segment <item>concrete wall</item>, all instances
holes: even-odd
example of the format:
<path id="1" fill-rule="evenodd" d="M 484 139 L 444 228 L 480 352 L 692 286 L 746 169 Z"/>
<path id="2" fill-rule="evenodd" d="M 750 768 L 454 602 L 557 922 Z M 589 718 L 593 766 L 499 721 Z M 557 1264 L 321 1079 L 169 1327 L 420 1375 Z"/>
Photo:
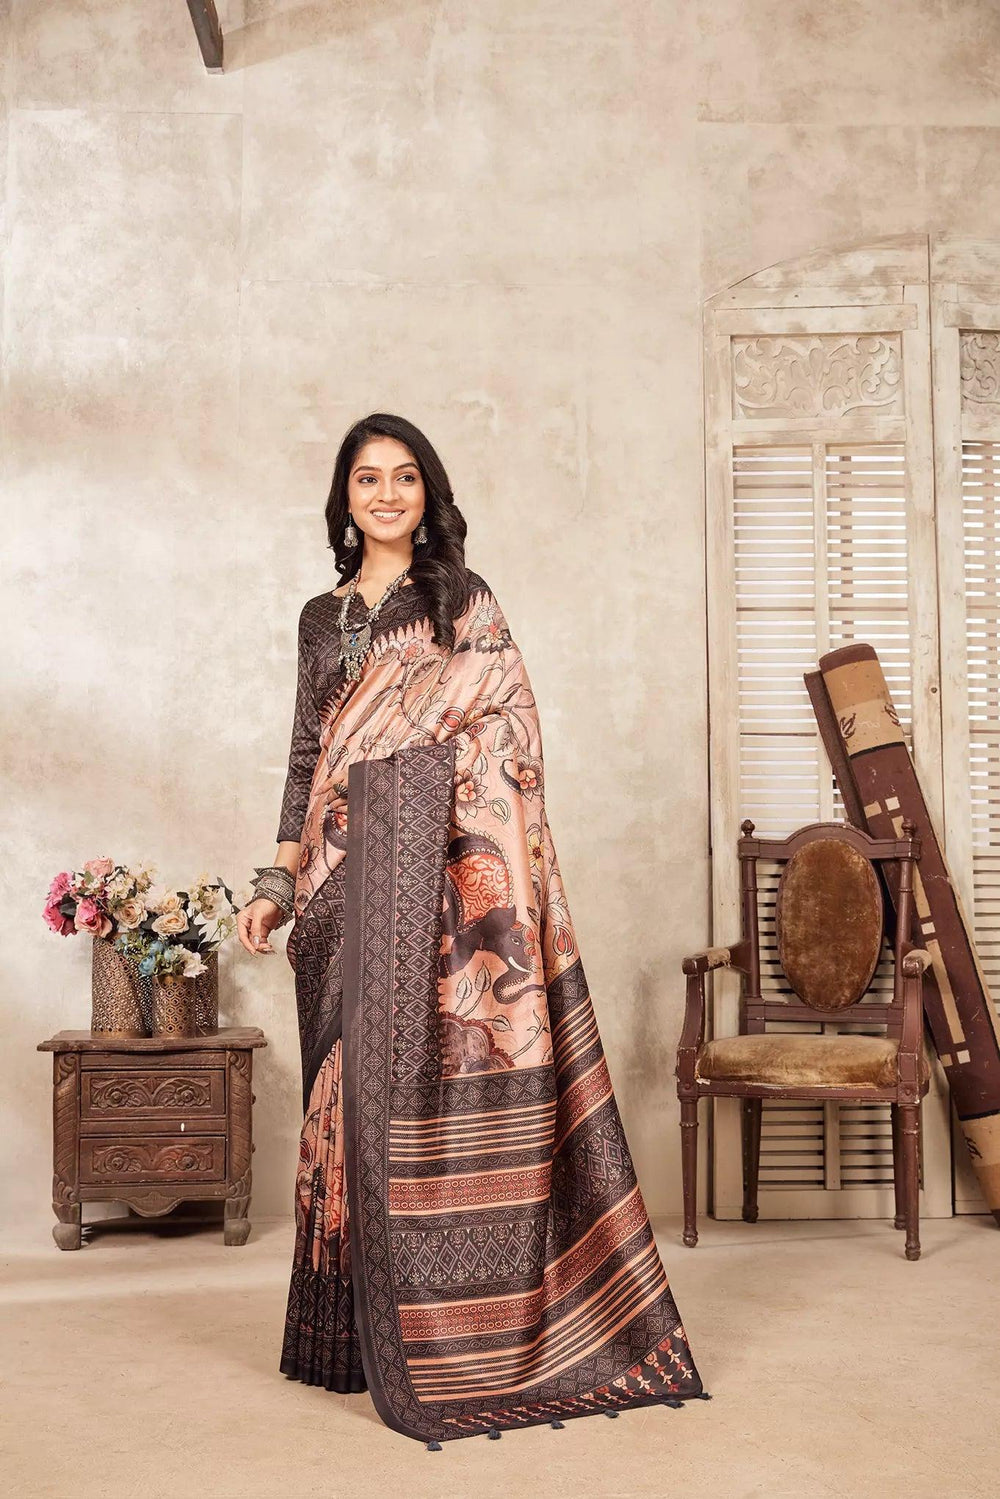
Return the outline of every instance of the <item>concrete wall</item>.
<path id="1" fill-rule="evenodd" d="M 913 229 L 999 235 L 997 13 L 992 1 L 608 0 L 236 0 L 221 9 L 230 49 L 226 76 L 206 76 L 182 0 L 6 0 L 4 52 L 3 541 L 5 813 L 2 1097 L 7 1209 L 48 1229 L 50 1067 L 36 1041 L 89 1020 L 89 941 L 51 936 L 39 916 L 51 875 L 97 854 L 155 859 L 165 878 L 181 881 L 207 867 L 238 883 L 272 857 L 294 687 L 295 620 L 303 599 L 335 583 L 321 513 L 336 444 L 349 422 L 372 407 L 401 411 L 425 427 L 442 452 L 470 526 L 468 561 L 493 584 L 528 660 L 545 728 L 550 816 L 623 1113 L 650 1209 L 679 1209 L 679 1160 L 671 1071 L 681 1008 L 680 956 L 708 936 L 709 865 L 699 301 L 724 284 L 781 258 Z M 256 1210 L 287 1211 L 299 1119 L 292 973 L 283 956 L 257 961 L 231 951 L 224 969 L 225 1018 L 264 1026 L 271 1042 L 258 1071 Z"/>

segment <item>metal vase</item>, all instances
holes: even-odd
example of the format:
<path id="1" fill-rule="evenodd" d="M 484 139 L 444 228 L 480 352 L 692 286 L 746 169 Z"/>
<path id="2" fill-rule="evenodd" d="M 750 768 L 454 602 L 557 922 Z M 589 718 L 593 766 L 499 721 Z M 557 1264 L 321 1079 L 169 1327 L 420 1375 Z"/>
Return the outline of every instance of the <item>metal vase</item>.
<path id="1" fill-rule="evenodd" d="M 112 1039 L 132 1039 L 145 1036 L 140 995 L 140 981 L 136 962 L 117 950 L 109 938 L 94 937 L 92 947 L 92 1033 Z"/>
<path id="2" fill-rule="evenodd" d="M 218 949 L 213 949 L 203 955 L 207 970 L 193 978 L 196 1033 L 200 1035 L 212 1035 L 218 1031 L 219 985 Z"/>
<path id="3" fill-rule="evenodd" d="M 152 990 L 153 999 L 152 1012 L 153 1036 L 188 1037 L 196 1035 L 195 1018 L 195 996 L 193 980 L 173 974 L 154 975 Z"/>

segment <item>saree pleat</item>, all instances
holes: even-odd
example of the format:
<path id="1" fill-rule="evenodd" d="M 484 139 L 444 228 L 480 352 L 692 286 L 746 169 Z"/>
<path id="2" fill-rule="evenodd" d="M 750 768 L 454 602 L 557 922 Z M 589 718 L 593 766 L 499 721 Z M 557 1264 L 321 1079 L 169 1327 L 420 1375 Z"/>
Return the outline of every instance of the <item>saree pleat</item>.
<path id="1" fill-rule="evenodd" d="M 300 1165 L 296 1186 L 296 1240 L 280 1370 L 290 1377 L 343 1394 L 367 1389 L 356 1322 L 350 1268 L 350 1222 L 344 1167 L 344 1141 L 342 1091 L 342 1042 L 338 1039 L 316 1078 L 300 1143 Z"/>
<path id="2" fill-rule="evenodd" d="M 375 635 L 361 680 L 316 687 L 321 748 L 308 797 L 288 954 L 296 977 L 305 1109 L 295 1195 L 296 1237 L 281 1367 L 288 1376 L 340 1392 L 368 1390 L 383 1422 L 411 1438 L 433 1442 L 658 1403 L 675 1404 L 705 1394 L 655 1243 L 621 1121 L 545 813 L 541 745 L 533 694 L 500 609 L 484 581 L 469 573 L 469 600 L 450 651 L 432 644 L 428 619 L 412 589 L 400 589 Z M 314 671 L 333 614 L 328 596 L 303 610 Z"/>

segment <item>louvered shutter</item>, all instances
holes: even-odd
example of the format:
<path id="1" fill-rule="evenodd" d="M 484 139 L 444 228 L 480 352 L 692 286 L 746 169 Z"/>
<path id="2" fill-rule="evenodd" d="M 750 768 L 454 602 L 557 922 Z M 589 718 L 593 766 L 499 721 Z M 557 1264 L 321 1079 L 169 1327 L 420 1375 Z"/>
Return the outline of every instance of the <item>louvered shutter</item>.
<path id="1" fill-rule="evenodd" d="M 1000 996 L 1000 603 L 1000 247 L 995 242 L 936 240 L 932 253 L 932 290 L 935 385 L 935 445 L 941 609 L 942 699 L 947 859 L 973 930 L 980 961 L 995 1004 Z M 956 1133 L 955 1166 L 955 1207 L 958 1212 L 983 1212 L 983 1203 L 963 1146 Z"/>
<path id="2" fill-rule="evenodd" d="M 933 812 L 941 808 L 941 789 L 926 240 L 896 240 L 881 246 L 775 267 L 710 300 L 706 308 L 706 398 L 711 816 L 714 943 L 728 943 L 740 934 L 736 843 L 742 818 L 751 817 L 762 836 L 784 836 L 802 823 L 845 816 L 801 677 L 823 652 L 855 639 L 870 641 L 879 652 Z M 766 1102 L 763 1111 L 760 1193 L 761 1217 L 883 1216 L 892 1213 L 891 1143 L 887 1108 Z M 713 1209 L 718 1217 L 739 1217 L 742 1201 L 738 1103 L 715 1102 L 712 1160 Z M 938 1081 L 936 1104 L 924 1109 L 924 1212 L 950 1213 L 949 1141 Z M 762 990 L 773 999 L 789 993 L 776 959 L 773 904 L 780 867 L 761 863 Z M 717 974 L 712 1007 L 715 1035 L 734 1034 L 738 1023 L 738 986 L 734 975 Z M 888 995 L 892 970 L 887 951 L 872 987 Z M 784 1029 L 824 1029 L 785 1022 Z"/>

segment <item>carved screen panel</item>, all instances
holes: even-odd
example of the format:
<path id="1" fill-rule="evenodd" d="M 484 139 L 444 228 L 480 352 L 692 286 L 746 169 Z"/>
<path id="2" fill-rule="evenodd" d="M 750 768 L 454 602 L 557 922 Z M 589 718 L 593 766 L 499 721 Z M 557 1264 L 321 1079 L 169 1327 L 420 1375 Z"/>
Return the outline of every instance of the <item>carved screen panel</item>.
<path id="1" fill-rule="evenodd" d="M 713 941 L 724 945 L 739 935 L 737 840 L 741 819 L 750 817 L 763 837 L 785 835 L 805 822 L 845 818 L 802 678 L 824 652 L 858 639 L 876 646 L 932 808 L 941 806 L 940 741 L 926 241 L 905 241 L 771 269 L 710 300 L 706 322 L 706 473 L 708 502 Z M 760 1210 L 762 1217 L 881 1216 L 892 1212 L 890 1128 L 887 1109 L 793 1103 L 765 1104 L 762 1131 Z M 716 1216 L 739 1217 L 742 1189 L 738 1108 L 721 1099 L 715 1106 L 712 1175 Z M 925 1212 L 951 1211 L 947 1118 L 925 1108 Z M 792 997 L 777 960 L 773 913 L 779 866 L 760 866 L 763 989 L 769 999 Z M 738 1026 L 738 986 L 732 975 L 717 975 L 712 1008 L 716 1035 L 733 1034 Z M 891 963 L 887 948 L 874 978 L 873 997 L 891 992 Z M 771 1029 L 820 1030 L 821 1021 Z M 827 1029 L 849 1028 L 842 1018 Z"/>
<path id="2" fill-rule="evenodd" d="M 903 414 L 901 334 L 834 334 L 805 336 L 733 337 L 731 341 L 733 417 L 739 419 L 836 421 L 860 413 Z"/>

